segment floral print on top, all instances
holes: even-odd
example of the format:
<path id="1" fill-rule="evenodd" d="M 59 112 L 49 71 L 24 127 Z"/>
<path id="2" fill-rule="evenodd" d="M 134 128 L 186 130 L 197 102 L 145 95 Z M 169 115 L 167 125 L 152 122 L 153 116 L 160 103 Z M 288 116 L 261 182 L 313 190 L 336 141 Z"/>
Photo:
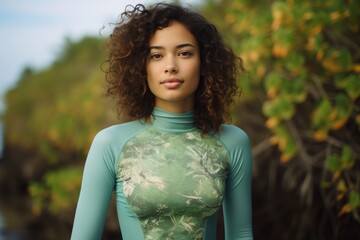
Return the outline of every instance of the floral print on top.
<path id="1" fill-rule="evenodd" d="M 226 148 L 215 138 L 208 135 L 203 135 L 197 130 L 178 133 L 162 131 L 155 128 L 149 128 L 127 141 L 121 153 L 117 173 L 122 182 L 123 192 L 131 208 L 140 220 L 146 239 L 203 239 L 206 218 L 217 212 L 221 205 L 224 193 L 226 177 L 229 170 L 229 161 Z"/>
<path id="2" fill-rule="evenodd" d="M 217 218 L 217 210 L 221 204 L 224 220 L 225 240 L 253 240 L 251 194 L 252 160 L 249 138 L 243 130 L 233 125 L 223 124 L 218 132 L 201 135 L 194 122 L 195 111 L 180 114 L 170 113 L 158 108 L 154 108 L 151 125 L 142 119 L 115 125 L 102 130 L 94 138 L 85 163 L 82 184 L 71 236 L 71 240 L 98 240 L 102 237 L 111 198 L 115 198 L 117 215 L 123 240 L 140 240 L 149 239 L 164 240 L 168 239 L 185 240 L 193 239 L 216 240 Z"/>

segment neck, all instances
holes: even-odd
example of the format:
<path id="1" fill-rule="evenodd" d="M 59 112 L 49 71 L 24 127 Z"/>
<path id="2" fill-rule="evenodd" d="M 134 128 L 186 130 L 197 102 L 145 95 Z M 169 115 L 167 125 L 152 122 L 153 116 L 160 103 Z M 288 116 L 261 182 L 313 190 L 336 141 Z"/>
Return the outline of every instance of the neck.
<path id="1" fill-rule="evenodd" d="M 184 102 L 182 101 L 183 102 L 172 101 L 174 102 L 166 101 L 162 101 L 158 99 L 156 99 L 155 103 L 155 107 L 164 110 L 168 112 L 177 114 L 189 112 L 194 110 L 194 102 L 193 100 Z"/>
<path id="2" fill-rule="evenodd" d="M 162 129 L 167 131 L 180 132 L 193 130 L 196 128 L 194 120 L 194 111 L 190 111 L 182 113 L 172 113 L 160 108 L 156 107 L 155 107 L 153 112 L 151 116 L 151 123 L 154 127 Z"/>

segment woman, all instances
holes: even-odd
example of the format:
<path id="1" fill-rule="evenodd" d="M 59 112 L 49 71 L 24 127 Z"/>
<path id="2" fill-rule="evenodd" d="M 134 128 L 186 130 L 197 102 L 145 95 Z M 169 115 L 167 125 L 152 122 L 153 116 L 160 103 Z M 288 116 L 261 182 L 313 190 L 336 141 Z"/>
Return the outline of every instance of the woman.
<path id="1" fill-rule="evenodd" d="M 108 94 L 116 98 L 118 103 L 120 116 L 126 118 L 127 122 L 104 129 L 96 136 L 89 152 L 84 170 L 83 180 L 72 233 L 72 239 L 100 239 L 110 199 L 113 191 L 116 195 L 117 212 L 123 238 L 127 240 L 148 239 L 215 239 L 217 215 L 218 210 L 223 206 L 225 233 L 227 239 L 252 239 L 251 208 L 251 182 L 252 160 L 248 137 L 241 129 L 223 123 L 229 118 L 228 107 L 238 93 L 236 82 L 237 73 L 242 69 L 242 62 L 223 42 L 215 27 L 198 14 L 177 5 L 159 4 L 147 10 L 142 4 L 124 12 L 110 37 L 106 74 L 109 85 Z"/>

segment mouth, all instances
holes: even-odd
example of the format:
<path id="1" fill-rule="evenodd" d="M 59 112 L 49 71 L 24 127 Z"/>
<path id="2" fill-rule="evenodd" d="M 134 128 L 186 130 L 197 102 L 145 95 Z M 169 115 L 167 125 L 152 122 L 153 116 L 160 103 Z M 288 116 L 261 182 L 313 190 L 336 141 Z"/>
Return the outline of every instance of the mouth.
<path id="1" fill-rule="evenodd" d="M 160 84 L 165 86 L 166 88 L 171 89 L 175 89 L 181 86 L 184 82 L 185 81 L 180 79 L 174 78 L 170 78 L 172 79 L 167 79 L 160 82 Z"/>

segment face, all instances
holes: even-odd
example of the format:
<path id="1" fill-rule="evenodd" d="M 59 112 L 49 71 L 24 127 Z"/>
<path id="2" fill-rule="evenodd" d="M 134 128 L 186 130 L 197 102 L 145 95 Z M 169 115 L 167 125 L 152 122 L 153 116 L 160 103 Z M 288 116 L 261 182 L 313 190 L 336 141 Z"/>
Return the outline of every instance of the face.
<path id="1" fill-rule="evenodd" d="M 156 31 L 149 41 L 150 53 L 148 57 L 146 66 L 147 74 L 147 80 L 149 87 L 155 98 L 155 106 L 168 111 L 177 113 L 189 111 L 194 108 L 195 96 L 195 92 L 199 85 L 200 73 L 200 54 L 198 45 L 194 36 L 189 32 L 185 26 L 177 22 L 172 22 L 168 27 Z"/>

